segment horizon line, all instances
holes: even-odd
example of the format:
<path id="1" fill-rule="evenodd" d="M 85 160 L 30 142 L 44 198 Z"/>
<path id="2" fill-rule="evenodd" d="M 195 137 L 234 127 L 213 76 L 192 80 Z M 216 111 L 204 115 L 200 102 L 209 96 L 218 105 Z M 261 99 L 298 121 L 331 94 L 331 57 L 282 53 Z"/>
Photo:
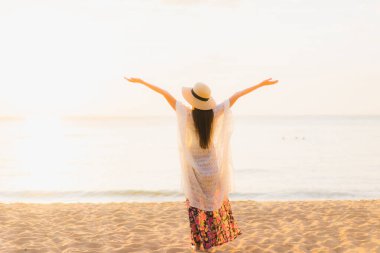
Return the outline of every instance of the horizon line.
<path id="1" fill-rule="evenodd" d="M 155 114 L 149 115 L 115 115 L 93 114 L 67 115 L 55 115 L 47 114 L 45 115 L 41 115 L 47 117 L 56 116 L 63 119 L 78 119 L 76 118 L 91 119 L 101 118 L 105 119 L 109 118 L 110 119 L 115 118 L 113 119 L 122 118 L 175 118 L 175 114 L 173 115 L 159 115 Z M 234 114 L 234 116 L 241 117 L 380 117 L 380 114 Z M 29 117 L 33 117 L 35 115 L 0 115 L 0 120 L 24 119 Z"/>

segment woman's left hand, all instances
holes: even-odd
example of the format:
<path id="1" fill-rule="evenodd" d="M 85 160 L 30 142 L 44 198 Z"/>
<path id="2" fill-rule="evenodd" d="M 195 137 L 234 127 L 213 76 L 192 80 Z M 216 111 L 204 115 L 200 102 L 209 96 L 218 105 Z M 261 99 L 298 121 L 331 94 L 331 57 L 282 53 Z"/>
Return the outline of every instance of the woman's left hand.
<path id="1" fill-rule="evenodd" d="M 135 78 L 133 77 L 129 78 L 126 76 L 124 76 L 125 79 L 130 82 L 139 83 L 144 83 L 144 81 L 143 80 L 139 78 Z"/>

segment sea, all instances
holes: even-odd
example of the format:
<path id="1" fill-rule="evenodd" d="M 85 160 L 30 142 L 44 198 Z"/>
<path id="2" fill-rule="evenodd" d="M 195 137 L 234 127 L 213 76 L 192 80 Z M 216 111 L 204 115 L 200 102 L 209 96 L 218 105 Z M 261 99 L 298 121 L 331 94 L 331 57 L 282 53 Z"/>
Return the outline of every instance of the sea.
<path id="1" fill-rule="evenodd" d="M 175 116 L 129 117 L 74 117 L 33 116 L 25 118 L 0 118 L 0 202 L 6 203 L 21 202 L 35 203 L 116 202 L 147 202 L 184 201 L 185 197 L 180 190 L 180 167 L 177 138 L 177 125 Z M 258 116 L 234 115 L 233 132 L 231 138 L 231 144 L 235 191 L 229 194 L 230 200 L 284 201 L 295 200 L 380 199 L 380 116 Z"/>

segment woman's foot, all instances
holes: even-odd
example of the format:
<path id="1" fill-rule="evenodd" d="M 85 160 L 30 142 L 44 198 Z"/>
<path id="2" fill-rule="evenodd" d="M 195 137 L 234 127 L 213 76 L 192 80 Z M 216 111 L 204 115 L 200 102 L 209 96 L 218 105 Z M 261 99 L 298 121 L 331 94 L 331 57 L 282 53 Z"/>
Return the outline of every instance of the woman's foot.
<path id="1" fill-rule="evenodd" d="M 197 245 L 191 245 L 191 248 L 196 251 L 199 251 L 200 249 L 201 248 Z"/>
<path id="2" fill-rule="evenodd" d="M 196 245 L 191 245 L 191 248 L 197 252 L 213 252 L 213 249 L 204 249 L 203 247 Z"/>

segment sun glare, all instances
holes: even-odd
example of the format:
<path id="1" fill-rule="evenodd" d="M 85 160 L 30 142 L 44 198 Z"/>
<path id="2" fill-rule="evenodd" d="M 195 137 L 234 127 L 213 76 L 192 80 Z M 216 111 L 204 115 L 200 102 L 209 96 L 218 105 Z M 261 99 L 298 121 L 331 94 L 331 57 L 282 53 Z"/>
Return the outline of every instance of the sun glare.
<path id="1" fill-rule="evenodd" d="M 23 137 L 20 141 L 16 154 L 19 158 L 20 163 L 19 167 L 22 173 L 22 178 L 25 180 L 17 180 L 18 183 L 23 184 L 15 187 L 31 190 L 38 190 L 42 189 L 47 190 L 52 190 L 58 188 L 66 183 L 63 171 L 68 161 L 67 157 L 69 149 L 68 143 L 64 136 L 64 131 L 61 118 L 54 116 L 30 116 L 27 117 L 21 129 Z"/>

